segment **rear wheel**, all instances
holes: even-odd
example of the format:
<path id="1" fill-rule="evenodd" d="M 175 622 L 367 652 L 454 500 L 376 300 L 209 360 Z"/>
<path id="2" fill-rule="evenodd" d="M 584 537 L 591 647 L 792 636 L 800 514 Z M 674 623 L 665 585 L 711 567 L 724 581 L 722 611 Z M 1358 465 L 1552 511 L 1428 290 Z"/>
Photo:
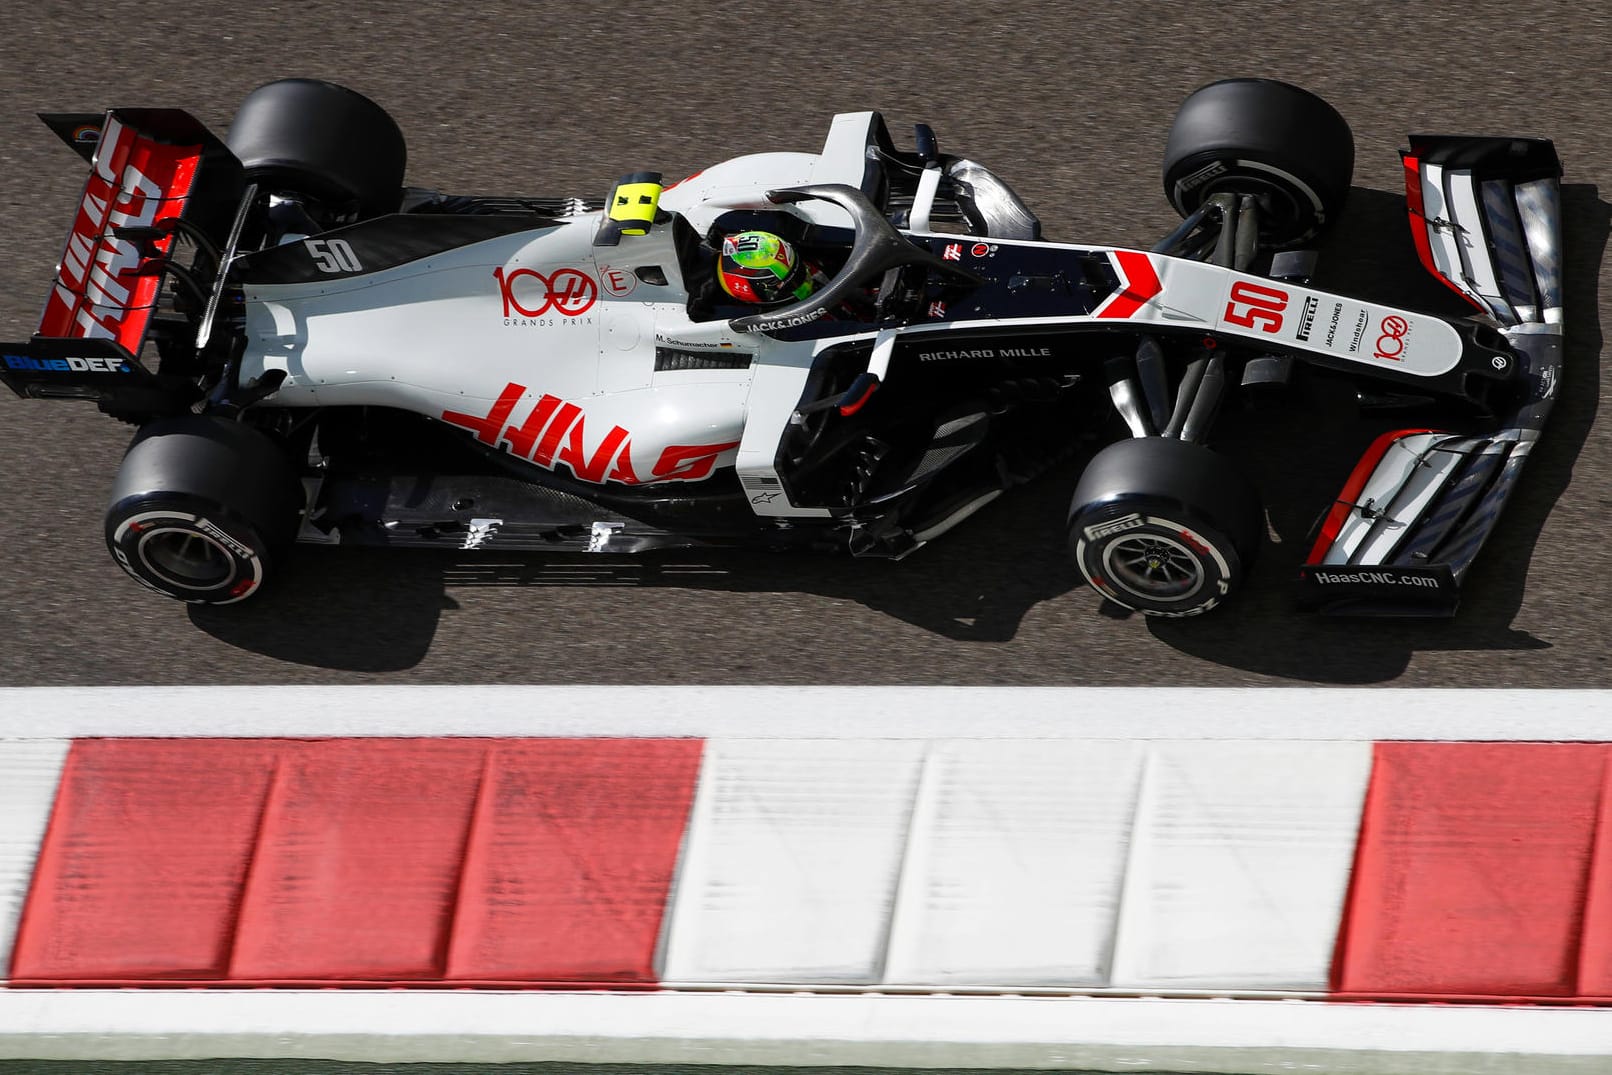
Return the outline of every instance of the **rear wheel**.
<path id="1" fill-rule="evenodd" d="M 1296 86 L 1274 80 L 1244 78 L 1211 83 L 1185 98 L 1167 137 L 1163 176 L 1166 198 L 1185 217 L 1216 193 L 1252 194 L 1260 204 L 1260 238 L 1267 248 L 1295 246 L 1315 237 L 1338 216 L 1350 187 L 1354 155 L 1353 136 L 1344 118 L 1325 100 Z"/>
<path id="2" fill-rule="evenodd" d="M 258 87 L 244 99 L 231 124 L 226 142 L 245 167 L 246 178 L 269 192 L 301 195 L 315 200 L 324 217 L 353 212 L 365 217 L 395 211 L 400 201 L 406 161 L 405 140 L 396 122 L 382 107 L 357 92 L 335 84 L 311 79 L 284 79 Z"/>
<path id="3" fill-rule="evenodd" d="M 1258 551 L 1263 529 L 1263 515 L 1257 491 L 1232 463 L 1198 444 L 1157 437 L 1119 441 L 1096 455 L 1083 474 L 1073 497 L 1068 526 L 1069 551 L 1093 589 L 1117 604 L 1152 616 L 1181 617 L 1205 613 L 1230 597 L 1241 584 Z"/>
<path id="4" fill-rule="evenodd" d="M 303 490 L 288 460 L 267 436 L 240 423 L 200 416 L 184 416 L 152 423 L 138 433 L 119 470 L 104 525 L 109 550 L 122 568 L 137 581 L 163 595 L 193 603 L 224 604 L 241 601 L 255 593 L 270 577 L 279 556 L 295 535 Z"/>

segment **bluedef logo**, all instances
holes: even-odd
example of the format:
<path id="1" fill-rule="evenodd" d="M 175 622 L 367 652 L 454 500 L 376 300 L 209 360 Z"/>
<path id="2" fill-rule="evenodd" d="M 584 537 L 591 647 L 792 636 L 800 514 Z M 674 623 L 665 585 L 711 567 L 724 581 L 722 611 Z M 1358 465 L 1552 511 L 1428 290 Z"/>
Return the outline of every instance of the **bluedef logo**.
<path id="1" fill-rule="evenodd" d="M 132 371 L 128 363 L 115 358 L 92 357 L 38 358 L 7 354 L 2 357 L 7 369 L 19 371 L 53 373 L 80 372 L 126 374 Z"/>

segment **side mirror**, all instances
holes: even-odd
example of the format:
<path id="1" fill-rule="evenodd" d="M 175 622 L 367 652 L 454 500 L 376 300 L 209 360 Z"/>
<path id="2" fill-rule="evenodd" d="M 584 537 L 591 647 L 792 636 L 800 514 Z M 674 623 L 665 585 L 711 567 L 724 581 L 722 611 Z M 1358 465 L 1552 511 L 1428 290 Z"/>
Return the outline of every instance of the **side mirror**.
<path id="1" fill-rule="evenodd" d="M 916 151 L 926 165 L 938 162 L 940 158 L 937 138 L 933 130 L 927 123 L 917 123 L 914 129 Z"/>

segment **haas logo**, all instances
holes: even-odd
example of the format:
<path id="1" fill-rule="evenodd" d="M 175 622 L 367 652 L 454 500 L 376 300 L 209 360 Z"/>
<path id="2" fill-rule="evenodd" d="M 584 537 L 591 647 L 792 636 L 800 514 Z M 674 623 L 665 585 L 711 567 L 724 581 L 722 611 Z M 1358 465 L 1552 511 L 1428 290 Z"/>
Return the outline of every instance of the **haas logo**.
<path id="1" fill-rule="evenodd" d="M 1389 361 L 1399 361 L 1403 359 L 1406 339 L 1410 331 L 1410 325 L 1406 319 L 1398 315 L 1389 315 L 1383 319 L 1379 327 L 1379 335 L 1376 341 L 1374 358 Z"/>
<path id="2" fill-rule="evenodd" d="M 509 383 L 484 416 L 444 410 L 442 420 L 475 433 L 483 443 L 507 449 L 511 454 L 552 470 L 563 464 L 578 479 L 591 483 L 617 482 L 631 485 L 664 481 L 699 481 L 707 478 L 738 444 L 738 440 L 717 443 L 664 445 L 646 473 L 633 463 L 631 433 L 615 424 L 595 443 L 587 431 L 587 418 L 581 407 L 548 394 L 541 395 L 518 426 L 509 422 L 527 390 L 523 385 Z M 478 547 L 496 534 L 496 526 L 477 532 L 474 525 L 464 548 Z M 595 419 L 594 430 L 603 424 Z M 494 524 L 498 520 L 475 520 Z"/>
<path id="3" fill-rule="evenodd" d="M 592 307 L 598 296 L 598 286 L 592 277 L 575 268 L 561 268 L 547 275 L 532 269 L 522 268 L 506 273 L 502 267 L 492 270 L 499 285 L 505 319 L 514 316 L 536 318 L 552 310 L 565 317 L 578 317 Z"/>

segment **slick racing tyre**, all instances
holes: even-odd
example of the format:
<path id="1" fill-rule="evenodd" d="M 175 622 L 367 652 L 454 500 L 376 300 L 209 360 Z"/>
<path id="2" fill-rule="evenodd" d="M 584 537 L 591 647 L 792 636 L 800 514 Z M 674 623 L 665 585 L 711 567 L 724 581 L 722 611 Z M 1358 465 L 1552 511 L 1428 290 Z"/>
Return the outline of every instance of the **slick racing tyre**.
<path id="1" fill-rule="evenodd" d="M 106 541 L 114 558 L 131 577 L 161 594 L 192 603 L 227 604 L 247 599 L 269 578 L 277 558 L 294 536 L 303 499 L 302 487 L 286 458 L 267 436 L 250 427 L 222 419 L 189 415 L 150 423 L 136 435 L 116 478 L 105 522 Z"/>
<path id="2" fill-rule="evenodd" d="M 1153 616 L 1180 617 L 1202 614 L 1222 603 L 1239 588 L 1258 551 L 1263 529 L 1263 514 L 1257 490 L 1229 461 L 1196 443 L 1153 437 L 1121 441 L 1097 453 L 1077 484 L 1069 516 L 1068 543 L 1075 562 L 1093 588 L 1116 604 Z"/>
<path id="3" fill-rule="evenodd" d="M 1276 80 L 1245 78 L 1214 82 L 1185 98 L 1167 137 L 1163 176 L 1166 197 L 1184 218 L 1216 193 L 1249 194 L 1260 200 L 1260 243 L 1268 249 L 1296 246 L 1313 238 L 1337 218 L 1349 190 L 1354 157 L 1353 137 L 1347 122 L 1330 104 L 1305 90 Z"/>
<path id="4" fill-rule="evenodd" d="M 246 180 L 258 183 L 264 191 L 312 196 L 332 211 L 355 210 L 364 217 L 395 211 L 400 201 L 406 161 L 405 140 L 396 122 L 381 106 L 353 90 L 327 82 L 300 78 L 280 80 L 258 87 L 243 100 L 228 131 L 227 145 L 245 167 Z"/>

